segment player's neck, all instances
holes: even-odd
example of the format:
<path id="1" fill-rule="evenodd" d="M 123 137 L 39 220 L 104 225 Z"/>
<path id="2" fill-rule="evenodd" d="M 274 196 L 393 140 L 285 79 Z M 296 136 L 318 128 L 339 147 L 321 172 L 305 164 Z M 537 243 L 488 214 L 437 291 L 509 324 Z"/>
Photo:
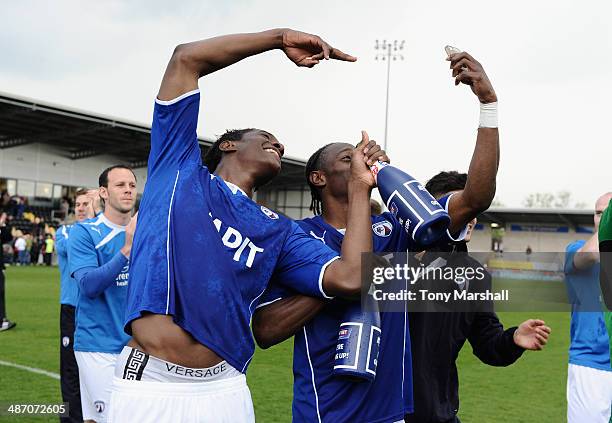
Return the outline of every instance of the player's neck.
<path id="1" fill-rule="evenodd" d="M 111 223 L 122 226 L 126 226 L 130 222 L 131 216 L 131 212 L 123 213 L 111 207 L 106 207 L 103 214 L 105 218 L 109 220 Z"/>
<path id="2" fill-rule="evenodd" d="M 240 173 L 230 170 L 228 166 L 224 166 L 221 162 L 214 173 L 224 180 L 224 181 L 229 182 L 235 185 L 241 189 L 249 198 L 252 198 L 255 184 L 251 176 L 241 172 Z"/>
<path id="3" fill-rule="evenodd" d="M 347 225 L 348 211 L 348 201 L 345 199 L 338 199 L 331 197 L 327 198 L 324 198 L 322 208 L 322 217 L 327 223 L 337 229 L 345 229 Z"/>

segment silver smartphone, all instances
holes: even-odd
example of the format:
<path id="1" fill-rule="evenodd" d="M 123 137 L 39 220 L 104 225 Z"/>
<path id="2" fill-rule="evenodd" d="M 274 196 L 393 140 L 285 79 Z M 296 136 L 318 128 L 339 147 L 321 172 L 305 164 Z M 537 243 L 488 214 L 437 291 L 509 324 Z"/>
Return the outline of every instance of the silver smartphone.
<path id="1" fill-rule="evenodd" d="M 448 45 L 444 48 L 447 55 L 449 57 L 453 54 L 460 53 L 463 51 L 455 47 Z"/>

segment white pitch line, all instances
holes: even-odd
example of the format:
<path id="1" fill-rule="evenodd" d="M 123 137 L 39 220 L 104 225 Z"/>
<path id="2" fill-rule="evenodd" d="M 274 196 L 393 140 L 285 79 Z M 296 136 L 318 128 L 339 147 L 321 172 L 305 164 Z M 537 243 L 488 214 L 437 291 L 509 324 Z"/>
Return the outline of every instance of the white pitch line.
<path id="1" fill-rule="evenodd" d="M 0 360 L 0 365 L 2 365 L 19 369 L 27 371 L 33 373 L 41 374 L 52 378 L 58 380 L 60 380 L 60 375 L 56 373 L 50 372 L 40 369 L 26 366 L 14 363 L 4 361 Z"/>

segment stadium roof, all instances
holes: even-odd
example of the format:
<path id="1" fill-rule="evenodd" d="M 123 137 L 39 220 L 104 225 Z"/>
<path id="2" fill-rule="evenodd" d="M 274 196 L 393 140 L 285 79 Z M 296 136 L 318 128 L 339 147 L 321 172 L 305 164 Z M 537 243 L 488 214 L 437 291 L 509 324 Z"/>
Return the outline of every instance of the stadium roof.
<path id="1" fill-rule="evenodd" d="M 77 160 L 102 154 L 116 156 L 119 160 L 136 168 L 145 167 L 149 152 L 150 126 L 144 124 L 67 107 L 3 92 L 0 92 L 0 150 L 32 143 L 50 144 L 62 151 L 64 155 L 72 160 Z M 272 183 L 274 187 L 289 187 L 300 186 L 304 184 L 303 170 L 305 166 L 305 161 L 284 157 L 282 174 Z M 214 140 L 204 137 L 198 137 L 203 155 L 212 144 Z"/>
<path id="2" fill-rule="evenodd" d="M 536 209 L 514 208 L 491 208 L 478 217 L 479 223 L 496 223 L 502 225 L 515 223 L 534 224 L 566 225 L 575 229 L 576 227 L 593 226 L 593 220 L 594 210 L 564 209 Z"/>

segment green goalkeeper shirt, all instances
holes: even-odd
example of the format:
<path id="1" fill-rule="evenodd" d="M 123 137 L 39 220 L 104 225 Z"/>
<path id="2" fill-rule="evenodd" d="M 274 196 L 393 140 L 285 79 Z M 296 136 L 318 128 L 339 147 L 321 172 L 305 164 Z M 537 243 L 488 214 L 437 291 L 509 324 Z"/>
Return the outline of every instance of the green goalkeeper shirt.
<path id="1" fill-rule="evenodd" d="M 598 232 L 600 257 L 601 268 L 600 275 L 601 286 L 607 308 L 604 311 L 604 318 L 608 332 L 610 341 L 611 361 L 612 364 L 612 312 L 609 310 L 612 309 L 612 206 L 612 199 L 604 212 L 601 219 Z"/>

